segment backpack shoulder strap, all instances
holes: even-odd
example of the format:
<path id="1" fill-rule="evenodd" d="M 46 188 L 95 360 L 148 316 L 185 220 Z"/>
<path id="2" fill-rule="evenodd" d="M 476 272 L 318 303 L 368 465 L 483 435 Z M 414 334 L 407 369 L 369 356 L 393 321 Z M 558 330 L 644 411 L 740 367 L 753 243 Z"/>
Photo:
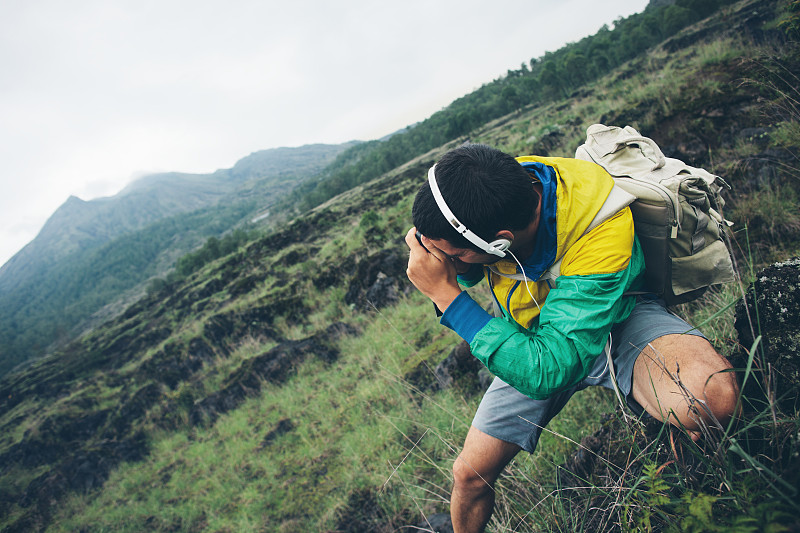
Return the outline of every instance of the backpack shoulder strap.
<path id="1" fill-rule="evenodd" d="M 593 219 L 584 231 L 581 236 L 582 237 L 632 203 L 637 198 L 615 184 L 602 206 Z M 538 281 L 546 281 L 551 288 L 553 288 L 555 279 L 560 276 L 560 267 L 563 260 L 563 254 L 539 277 Z M 501 273 L 492 265 L 488 265 L 488 269 L 497 275 L 516 280 L 523 280 L 528 279 L 521 273 L 509 274 Z"/>

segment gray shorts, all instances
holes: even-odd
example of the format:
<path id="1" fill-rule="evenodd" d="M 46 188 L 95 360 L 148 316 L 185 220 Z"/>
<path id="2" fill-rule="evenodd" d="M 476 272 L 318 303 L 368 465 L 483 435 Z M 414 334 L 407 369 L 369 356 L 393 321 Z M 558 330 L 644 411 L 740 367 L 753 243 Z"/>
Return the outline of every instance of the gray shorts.
<path id="1" fill-rule="evenodd" d="M 590 386 L 602 386 L 613 390 L 614 386 L 608 367 L 608 358 L 602 353 L 596 360 L 587 378 L 572 388 L 555 394 L 546 400 L 535 400 L 522 394 L 497 377 L 486 392 L 476 412 L 472 425 L 490 436 L 518 445 L 530 453 L 534 451 L 542 430 L 563 407 L 574 393 Z M 639 298 L 630 317 L 612 330 L 612 356 L 618 386 L 627 403 L 635 413 L 641 414 L 643 410 L 630 395 L 635 361 L 643 348 L 649 343 L 663 335 L 687 333 L 700 336 L 704 336 L 680 318 L 671 313 L 657 300 Z"/>

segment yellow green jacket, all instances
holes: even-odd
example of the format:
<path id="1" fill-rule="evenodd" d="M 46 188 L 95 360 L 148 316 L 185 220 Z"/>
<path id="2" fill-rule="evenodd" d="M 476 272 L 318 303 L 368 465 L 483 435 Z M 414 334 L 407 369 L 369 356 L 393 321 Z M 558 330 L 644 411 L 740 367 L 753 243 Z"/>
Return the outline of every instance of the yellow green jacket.
<path id="1" fill-rule="evenodd" d="M 469 343 L 473 354 L 492 372 L 521 392 L 535 399 L 544 399 L 583 380 L 602 351 L 613 326 L 625 320 L 633 309 L 634 298 L 623 293 L 639 288 L 644 270 L 644 258 L 635 236 L 632 215 L 627 207 L 587 232 L 588 228 L 608 196 L 614 184 L 607 172 L 594 163 L 574 159 L 528 156 L 516 158 L 543 187 L 541 215 L 534 252 L 527 258 L 520 258 L 528 282 L 506 277 L 520 273 L 520 268 L 510 255 L 490 267 L 476 268 L 458 279 L 467 288 L 486 278 L 504 317 L 494 318 L 464 292 L 449 306 L 442 317 L 442 323 L 455 331 Z M 560 276 L 548 282 L 541 276 L 561 258 Z"/>

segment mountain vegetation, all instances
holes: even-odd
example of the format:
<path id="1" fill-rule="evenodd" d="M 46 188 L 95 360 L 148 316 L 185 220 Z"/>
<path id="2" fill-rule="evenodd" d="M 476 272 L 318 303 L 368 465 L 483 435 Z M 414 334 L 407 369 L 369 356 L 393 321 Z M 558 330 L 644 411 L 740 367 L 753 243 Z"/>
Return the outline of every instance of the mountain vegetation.
<path id="1" fill-rule="evenodd" d="M 571 156 L 592 123 L 631 125 L 658 142 L 667 154 L 723 176 L 733 186 L 724 215 L 735 222 L 732 236 L 743 283 L 722 287 L 676 310 L 701 328 L 719 351 L 734 360 L 746 394 L 738 427 L 708 428 L 707 437 L 696 444 L 678 429 L 652 422 L 625 421 L 608 390 L 581 391 L 548 428 L 535 455 L 517 457 L 500 481 L 491 531 L 787 531 L 799 529 L 800 442 L 796 383 L 773 374 L 758 347 L 765 336 L 738 337 L 734 310 L 750 282 L 764 283 L 761 267 L 799 255 L 800 53 L 796 1 L 742 0 L 734 4 L 675 3 L 692 14 L 675 33 L 634 48 L 636 52 L 579 81 L 558 73 L 563 51 L 548 55 L 559 81 L 526 94 L 543 93 L 447 132 L 456 115 L 439 114 L 382 142 L 361 143 L 340 153 L 316 179 L 300 184 L 291 197 L 309 210 L 284 204 L 284 223 L 265 232 L 231 231 L 176 259 L 134 304 L 47 356 L 0 378 L 0 527 L 6 531 L 395 531 L 414 526 L 431 531 L 448 506 L 452 462 L 461 446 L 486 378 L 457 336 L 437 323 L 429 303 L 406 281 L 404 236 L 410 225 L 410 205 L 430 165 L 445 151 L 467 140 L 490 144 L 511 153 Z M 539 78 L 546 59 L 539 58 L 520 75 L 509 74 L 479 89 L 470 106 L 455 101 L 451 108 L 469 113 L 491 94 L 504 101 L 500 86 Z M 777 314 L 796 332 L 797 308 L 784 304 Z M 417 144 L 413 132 L 424 125 L 431 145 Z M 618 29 L 598 32 L 600 43 Z M 478 289 L 473 296 L 486 304 L 487 294 Z M 659 25 L 669 18 L 666 11 L 657 11 Z M 589 37 L 572 46 L 593 47 Z M 408 152 L 396 147 L 408 135 Z"/>
<path id="2" fill-rule="evenodd" d="M 260 151 L 238 161 L 233 167 L 207 175 L 193 175 L 174 173 L 149 175 L 136 180 L 117 195 L 86 202 L 72 196 L 51 216 L 37 237 L 0 269 L 0 376 L 21 362 L 44 355 L 54 344 L 73 337 L 76 333 L 112 316 L 144 292 L 143 286 L 149 279 L 167 274 L 182 255 L 203 244 L 206 239 L 220 237 L 236 228 L 252 229 L 260 219 L 264 227 L 275 202 L 305 180 L 322 172 L 337 154 L 355 143 L 342 145 L 312 145 L 299 148 L 282 148 Z"/>
<path id="3" fill-rule="evenodd" d="M 175 173 L 150 176 L 137 181 L 115 198 L 87 202 L 71 197 L 47 223 L 38 237 L 0 270 L 0 374 L 29 359 L 42 355 L 72 336 L 119 312 L 125 305 L 143 293 L 143 283 L 170 270 L 178 256 L 198 246 L 208 237 L 218 237 L 230 227 L 246 225 L 257 212 L 271 212 L 270 223 L 285 220 L 460 136 L 485 123 L 510 113 L 567 97 L 573 91 L 726 4 L 732 0 L 680 0 L 670 3 L 653 2 L 644 12 L 617 19 L 612 30 L 605 26 L 596 34 L 524 64 L 452 103 L 440 112 L 386 140 L 353 145 L 328 166 L 329 158 L 340 151 L 333 147 L 267 150 L 239 161 L 234 168 L 206 176 L 194 176 Z M 280 177 L 279 188 L 268 182 Z"/>

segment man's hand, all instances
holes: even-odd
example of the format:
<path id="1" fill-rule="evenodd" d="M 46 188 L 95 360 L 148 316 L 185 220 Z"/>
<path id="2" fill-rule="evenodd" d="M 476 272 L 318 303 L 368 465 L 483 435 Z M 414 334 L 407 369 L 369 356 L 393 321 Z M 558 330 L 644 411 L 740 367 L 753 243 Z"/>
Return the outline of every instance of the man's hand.
<path id="1" fill-rule="evenodd" d="M 424 294 L 430 298 L 439 309 L 443 312 L 461 292 L 456 277 L 456 270 L 451 260 L 440 250 L 433 245 L 426 237 L 422 236 L 420 245 L 415 235 L 417 228 L 411 228 L 405 237 L 405 241 L 410 250 L 407 274 L 410 281 Z"/>

